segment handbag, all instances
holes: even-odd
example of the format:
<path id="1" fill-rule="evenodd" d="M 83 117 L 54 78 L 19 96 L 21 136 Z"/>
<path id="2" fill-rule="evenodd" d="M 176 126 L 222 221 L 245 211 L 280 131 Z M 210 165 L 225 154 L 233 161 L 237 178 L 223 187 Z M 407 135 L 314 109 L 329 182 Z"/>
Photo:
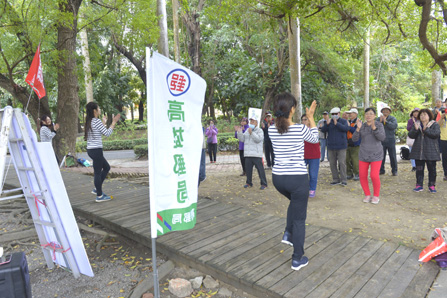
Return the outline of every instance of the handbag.
<path id="1" fill-rule="evenodd" d="M 415 139 L 410 138 L 407 136 L 406 140 L 406 144 L 410 147 L 412 147 L 414 143 Z"/>

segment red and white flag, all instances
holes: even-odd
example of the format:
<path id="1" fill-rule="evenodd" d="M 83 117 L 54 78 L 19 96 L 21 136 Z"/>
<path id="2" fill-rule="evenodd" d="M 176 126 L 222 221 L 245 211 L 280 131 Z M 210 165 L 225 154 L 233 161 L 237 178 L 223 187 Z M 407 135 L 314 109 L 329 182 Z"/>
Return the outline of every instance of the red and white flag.
<path id="1" fill-rule="evenodd" d="M 39 98 L 40 99 L 46 95 L 45 87 L 44 86 L 43 75 L 40 58 L 40 43 L 33 59 L 32 63 L 25 81 L 27 82 L 36 93 Z"/>

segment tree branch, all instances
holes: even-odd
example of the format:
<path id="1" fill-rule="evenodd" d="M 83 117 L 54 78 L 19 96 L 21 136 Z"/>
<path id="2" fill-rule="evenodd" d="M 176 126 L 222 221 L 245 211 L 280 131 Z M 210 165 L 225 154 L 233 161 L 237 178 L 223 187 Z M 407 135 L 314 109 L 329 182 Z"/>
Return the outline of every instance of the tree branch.
<path id="1" fill-rule="evenodd" d="M 422 11 L 421 20 L 418 33 L 420 41 L 423 46 L 427 50 L 438 65 L 442 70 L 445 76 L 447 73 L 447 68 L 444 62 L 447 59 L 443 59 L 438 53 L 434 47 L 429 41 L 427 37 L 427 30 L 428 24 L 431 19 L 431 13 L 432 5 L 431 1 L 425 1 Z"/>

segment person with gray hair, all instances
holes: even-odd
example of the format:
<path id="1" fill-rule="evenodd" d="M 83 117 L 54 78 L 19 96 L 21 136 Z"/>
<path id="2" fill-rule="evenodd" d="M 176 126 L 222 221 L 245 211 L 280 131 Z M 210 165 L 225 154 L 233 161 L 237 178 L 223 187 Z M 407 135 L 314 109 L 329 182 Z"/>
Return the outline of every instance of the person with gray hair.
<path id="1" fill-rule="evenodd" d="M 258 172 L 261 181 L 261 185 L 260 189 L 263 190 L 267 187 L 267 181 L 262 161 L 263 152 L 263 148 L 264 134 L 262 129 L 258 127 L 258 120 L 256 116 L 251 116 L 249 120 L 249 126 L 247 130 L 243 133 L 241 127 L 237 127 L 237 136 L 240 142 L 244 142 L 244 152 L 246 175 L 246 183 L 243 188 L 248 188 L 253 186 L 252 180 L 253 166 L 255 166 Z"/>
<path id="2" fill-rule="evenodd" d="M 331 185 L 336 185 L 340 184 L 343 186 L 347 186 L 346 158 L 347 144 L 347 133 L 349 129 L 348 121 L 340 117 L 340 109 L 336 107 L 330 111 L 331 117 L 329 121 L 325 122 L 321 130 L 323 133 L 327 133 L 327 144 L 329 156 L 329 161 L 332 174 L 332 180 Z"/>

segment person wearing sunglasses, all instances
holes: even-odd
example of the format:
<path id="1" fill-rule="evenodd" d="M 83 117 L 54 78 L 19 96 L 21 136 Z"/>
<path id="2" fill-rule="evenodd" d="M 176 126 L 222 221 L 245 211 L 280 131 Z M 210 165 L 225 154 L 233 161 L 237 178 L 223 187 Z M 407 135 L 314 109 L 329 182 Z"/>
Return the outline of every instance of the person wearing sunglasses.
<path id="1" fill-rule="evenodd" d="M 329 160 L 332 176 L 332 180 L 331 185 L 336 185 L 340 184 L 343 186 L 347 186 L 346 158 L 347 144 L 347 133 L 349 129 L 348 121 L 340 117 L 340 108 L 335 107 L 330 111 L 331 117 L 321 128 L 322 133 L 327 132 L 327 145 L 329 156 Z"/>

